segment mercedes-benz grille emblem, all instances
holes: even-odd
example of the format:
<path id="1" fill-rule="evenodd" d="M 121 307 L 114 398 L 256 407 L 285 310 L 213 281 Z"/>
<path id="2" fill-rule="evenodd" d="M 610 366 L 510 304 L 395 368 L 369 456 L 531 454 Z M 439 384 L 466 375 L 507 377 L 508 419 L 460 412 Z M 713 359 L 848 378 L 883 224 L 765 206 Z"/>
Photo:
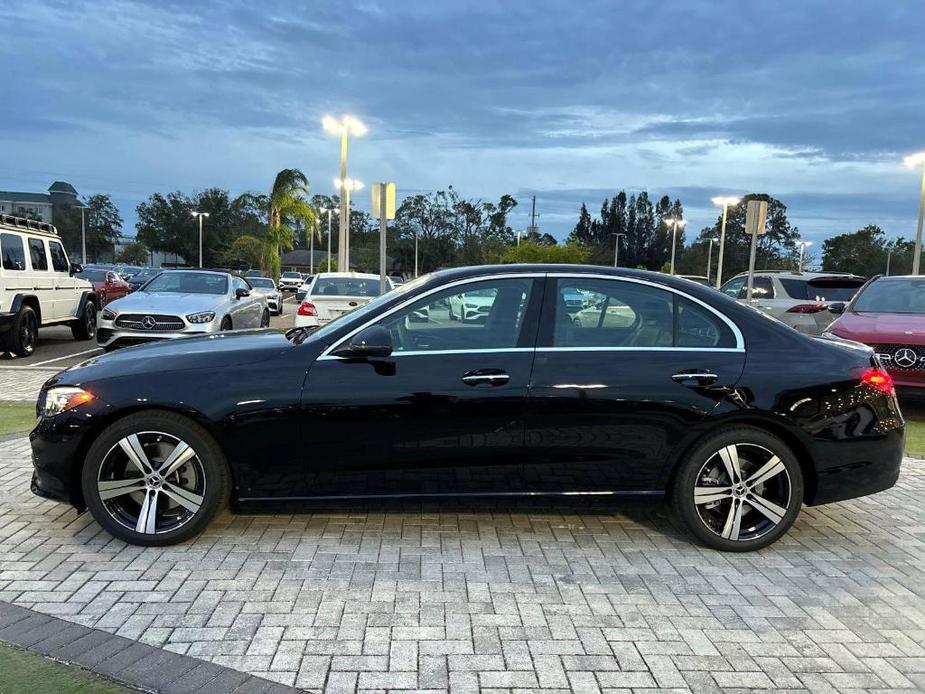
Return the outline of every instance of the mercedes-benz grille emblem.
<path id="1" fill-rule="evenodd" d="M 141 320 L 142 327 L 147 330 L 151 330 L 156 327 L 157 323 L 154 317 L 150 316 L 146 316 Z"/>
<path id="2" fill-rule="evenodd" d="M 899 348 L 893 355 L 893 363 L 897 366 L 904 368 L 909 368 L 913 366 L 917 363 L 918 359 L 916 352 L 909 348 Z"/>

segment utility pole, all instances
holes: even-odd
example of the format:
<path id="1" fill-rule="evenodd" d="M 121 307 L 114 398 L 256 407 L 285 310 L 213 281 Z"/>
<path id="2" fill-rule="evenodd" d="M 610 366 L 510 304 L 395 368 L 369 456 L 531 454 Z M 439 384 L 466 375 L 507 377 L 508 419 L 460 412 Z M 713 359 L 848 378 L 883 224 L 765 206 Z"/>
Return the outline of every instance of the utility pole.
<path id="1" fill-rule="evenodd" d="M 534 195 L 532 196 L 531 219 L 530 232 L 533 233 L 537 232 L 536 225 L 536 196 Z"/>

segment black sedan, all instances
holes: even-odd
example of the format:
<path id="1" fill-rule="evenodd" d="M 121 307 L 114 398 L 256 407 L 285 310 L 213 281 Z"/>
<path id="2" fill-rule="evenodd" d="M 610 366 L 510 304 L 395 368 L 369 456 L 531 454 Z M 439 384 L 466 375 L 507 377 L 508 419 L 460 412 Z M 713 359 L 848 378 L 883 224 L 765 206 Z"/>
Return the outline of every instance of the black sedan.
<path id="1" fill-rule="evenodd" d="M 31 434 L 34 462 L 33 492 L 88 510 L 113 535 L 139 545 L 166 545 L 200 533 L 227 498 L 239 510 L 314 500 L 483 495 L 666 495 L 680 522 L 702 543 L 721 550 L 743 551 L 765 547 L 787 532 L 804 504 L 821 504 L 878 492 L 896 483 L 903 451 L 903 423 L 890 378 L 867 348 L 807 337 L 711 289 L 663 274 L 582 266 L 468 267 L 440 272 L 412 281 L 319 329 L 261 330 L 211 335 L 137 347 L 93 358 L 50 379 L 36 404 L 40 420 Z M 490 305 L 475 321 L 453 321 L 448 308 L 459 295 L 477 291 Z M 581 321 L 566 297 L 585 296 Z"/>

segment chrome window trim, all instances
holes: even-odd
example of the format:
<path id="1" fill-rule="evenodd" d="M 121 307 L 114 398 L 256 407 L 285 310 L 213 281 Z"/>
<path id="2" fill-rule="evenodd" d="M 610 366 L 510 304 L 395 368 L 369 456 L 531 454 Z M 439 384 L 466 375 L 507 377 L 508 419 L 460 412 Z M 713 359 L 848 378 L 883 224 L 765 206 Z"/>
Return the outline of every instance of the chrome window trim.
<path id="1" fill-rule="evenodd" d="M 622 351 L 745 352 L 744 335 L 735 323 L 729 317 L 707 303 L 678 289 L 647 280 L 636 278 L 594 273 L 551 272 L 547 273 L 536 272 L 534 273 L 506 273 L 466 278 L 436 287 L 402 302 L 362 324 L 325 349 L 316 361 L 346 359 L 330 354 L 339 346 L 364 329 L 380 321 L 427 296 L 461 285 L 492 280 L 526 278 L 533 279 L 550 277 L 559 278 L 586 279 L 586 278 L 628 282 L 649 286 L 679 295 L 703 307 L 721 319 L 732 331 L 736 340 L 736 346 L 724 348 L 710 347 L 537 347 L 535 351 Z M 497 353 L 517 351 L 533 351 L 535 348 L 500 348 L 479 350 L 419 350 L 400 352 L 394 352 L 391 356 L 409 356 L 445 354 L 484 353 Z"/>

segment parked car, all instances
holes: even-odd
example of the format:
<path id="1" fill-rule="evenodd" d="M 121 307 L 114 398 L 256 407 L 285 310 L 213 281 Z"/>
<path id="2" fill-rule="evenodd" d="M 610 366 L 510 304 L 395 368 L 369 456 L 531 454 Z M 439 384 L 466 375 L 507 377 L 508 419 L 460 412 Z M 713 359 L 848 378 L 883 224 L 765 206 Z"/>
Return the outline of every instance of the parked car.
<path id="1" fill-rule="evenodd" d="M 297 289 L 295 297 L 296 302 L 299 303 L 303 301 L 311 285 L 312 280 L 314 279 L 314 275 L 309 275 L 304 281 L 303 279 L 303 284 Z"/>
<path id="2" fill-rule="evenodd" d="M 812 338 L 765 318 L 714 290 L 659 273 L 570 265 L 508 265 L 453 269 L 424 276 L 314 330 L 246 331 L 150 345 L 97 357 L 56 375 L 43 386 L 36 406 L 40 418 L 31 435 L 34 493 L 86 509 L 113 536 L 138 545 L 168 545 L 199 534 L 230 495 L 232 509 L 253 510 L 306 500 L 405 498 L 409 496 L 666 494 L 675 515 L 697 540 L 718 550 L 741 551 L 763 548 L 784 535 L 804 505 L 822 504 L 878 492 L 896 483 L 903 454 L 903 424 L 890 378 L 867 347 Z M 636 314 L 629 325 L 576 327 L 561 300 L 569 289 L 606 296 Z M 486 321 L 450 322 L 445 306 L 454 296 L 489 291 L 495 296 Z M 413 320 L 426 307 L 426 321 Z"/>
<path id="3" fill-rule="evenodd" d="M 127 295 L 132 291 L 130 284 L 114 271 L 83 268 L 80 272 L 76 273 L 76 277 L 89 281 L 94 288 L 97 300 L 97 309 L 102 308 L 112 301 Z"/>
<path id="4" fill-rule="evenodd" d="M 680 278 L 686 279 L 705 286 L 709 287 L 713 286 L 709 278 L 705 276 L 695 275 L 679 275 Z"/>
<path id="5" fill-rule="evenodd" d="M 336 273 L 319 273 L 315 276 L 297 310 L 294 323 L 295 327 L 316 327 L 365 305 L 380 294 L 380 276 L 375 274 L 357 273 Z M 387 279 L 389 289 L 393 288 Z"/>
<path id="6" fill-rule="evenodd" d="M 484 320 L 488 315 L 494 303 L 496 296 L 496 292 L 492 287 L 483 289 L 475 289 L 449 297 L 448 301 L 449 315 L 449 320 L 474 321 Z"/>
<path id="7" fill-rule="evenodd" d="M 0 320 L 0 350 L 25 358 L 35 352 L 39 327 L 55 325 L 68 325 L 75 340 L 89 340 L 95 336 L 98 298 L 91 283 L 76 276 L 82 267 L 70 261 L 55 227 L 49 224 L 6 215 L 0 215 Z"/>
<path id="8" fill-rule="evenodd" d="M 201 334 L 210 334 L 235 329 L 268 327 L 270 318 L 266 297 L 253 292 L 250 284 L 242 277 L 225 272 L 198 270 L 165 270 L 137 291 L 106 306 L 100 313 L 97 334 L 98 344 L 106 350 L 149 342 Z"/>
<path id="9" fill-rule="evenodd" d="M 898 386 L 913 388 L 925 388 L 925 276 L 902 276 L 888 277 L 878 276 L 869 281 L 848 303 L 836 302 L 829 305 L 829 311 L 838 317 L 824 332 L 825 337 L 851 340 L 871 346 Z"/>
<path id="10" fill-rule="evenodd" d="M 143 268 L 128 278 L 128 283 L 133 292 L 138 289 L 145 283 L 162 272 L 161 268 Z"/>
<path id="11" fill-rule="evenodd" d="M 245 279 L 249 279 L 252 277 L 259 277 L 264 276 L 265 273 L 261 270 L 257 269 L 248 269 L 244 274 Z"/>
<path id="12" fill-rule="evenodd" d="M 292 271 L 288 271 L 282 273 L 279 279 L 278 286 L 281 291 L 295 291 L 302 285 L 303 281 L 302 275 L 298 272 Z"/>
<path id="13" fill-rule="evenodd" d="M 827 308 L 830 303 L 849 301 L 866 280 L 861 277 L 849 274 L 776 271 L 762 271 L 754 273 L 751 304 L 757 308 L 801 332 L 811 335 L 820 335 L 832 320 Z M 747 273 L 740 273 L 721 286 L 720 291 L 744 303 L 747 299 Z"/>
<path id="14" fill-rule="evenodd" d="M 281 292 L 274 281 L 268 277 L 252 277 L 247 279 L 255 294 L 263 295 L 266 299 L 270 312 L 274 315 L 282 315 L 283 311 L 283 301 Z"/>

